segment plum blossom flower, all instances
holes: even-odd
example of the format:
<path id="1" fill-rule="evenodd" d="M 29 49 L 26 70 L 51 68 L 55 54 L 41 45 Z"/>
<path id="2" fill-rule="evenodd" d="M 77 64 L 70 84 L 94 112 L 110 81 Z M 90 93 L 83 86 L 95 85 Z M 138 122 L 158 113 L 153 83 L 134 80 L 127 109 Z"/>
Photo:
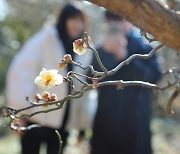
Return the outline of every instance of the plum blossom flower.
<path id="1" fill-rule="evenodd" d="M 41 88 L 44 89 L 48 89 L 54 86 L 61 84 L 63 82 L 63 78 L 59 73 L 58 75 L 58 70 L 47 70 L 43 68 L 39 75 L 39 76 L 36 77 L 34 82 Z"/>
<path id="2" fill-rule="evenodd" d="M 85 43 L 82 39 L 77 39 L 79 40 L 75 40 L 73 43 L 73 51 L 79 55 L 82 55 L 86 53 L 87 47 Z"/>

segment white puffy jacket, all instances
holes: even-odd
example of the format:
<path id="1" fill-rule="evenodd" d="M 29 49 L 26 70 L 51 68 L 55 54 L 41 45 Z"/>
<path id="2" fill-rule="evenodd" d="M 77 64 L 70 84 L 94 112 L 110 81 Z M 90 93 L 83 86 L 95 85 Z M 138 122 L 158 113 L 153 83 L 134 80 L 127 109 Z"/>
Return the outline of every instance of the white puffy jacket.
<path id="1" fill-rule="evenodd" d="M 6 91 L 7 101 L 7 105 L 13 108 L 18 109 L 29 106 L 30 105 L 25 99 L 27 96 L 33 99 L 36 93 L 43 93 L 34 83 L 35 78 L 43 68 L 48 69 L 58 69 L 58 63 L 62 60 L 65 53 L 62 43 L 59 39 L 58 34 L 54 26 L 48 26 L 44 27 L 27 42 L 18 54 L 17 54 L 12 62 L 7 75 L 7 84 Z M 68 130 L 72 128 L 85 129 L 91 127 L 92 120 L 94 115 L 95 108 L 95 99 L 92 99 L 92 97 L 89 97 L 90 91 L 82 97 L 71 101 L 71 104 L 69 120 L 66 127 Z M 63 109 L 55 111 L 48 113 L 43 113 L 32 117 L 31 121 L 38 123 L 42 125 L 47 126 L 54 128 L 60 128 L 63 118 L 66 104 L 65 102 Z M 67 83 L 64 83 L 56 87 L 50 89 L 49 92 L 57 94 L 58 98 L 60 99 L 64 98 L 67 94 Z M 90 64 L 92 56 L 92 52 L 88 51 L 85 55 L 80 56 L 76 55 L 73 61 L 80 62 L 82 65 L 86 66 Z M 30 110 L 24 112 L 31 113 L 42 109 L 44 108 L 33 108 Z M 74 67 L 73 71 L 84 73 L 82 69 Z M 67 69 L 63 70 L 59 70 L 62 75 L 66 77 Z M 75 82 L 75 87 L 77 88 L 81 87 L 79 83 Z"/>

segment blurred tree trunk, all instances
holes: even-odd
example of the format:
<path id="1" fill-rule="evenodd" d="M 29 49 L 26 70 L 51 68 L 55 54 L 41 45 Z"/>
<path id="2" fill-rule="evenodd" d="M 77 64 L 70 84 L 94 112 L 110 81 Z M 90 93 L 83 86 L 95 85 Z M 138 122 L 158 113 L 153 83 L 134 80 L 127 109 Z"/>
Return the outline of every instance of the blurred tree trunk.
<path id="1" fill-rule="evenodd" d="M 161 0 L 156 1 L 154 0 L 87 0 L 97 5 L 104 7 L 110 11 L 111 11 L 116 14 L 123 16 L 130 22 L 141 29 L 151 34 L 158 40 L 170 47 L 180 50 L 180 16 L 176 13 L 175 12 L 170 10 L 166 5 L 163 5 Z"/>

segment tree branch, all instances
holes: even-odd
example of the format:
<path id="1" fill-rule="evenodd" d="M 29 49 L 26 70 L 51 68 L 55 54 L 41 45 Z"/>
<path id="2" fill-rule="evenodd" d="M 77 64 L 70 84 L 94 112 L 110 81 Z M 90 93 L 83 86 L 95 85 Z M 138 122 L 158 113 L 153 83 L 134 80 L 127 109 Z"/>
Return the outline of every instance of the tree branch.
<path id="1" fill-rule="evenodd" d="M 110 11 L 114 13 L 122 16 L 130 22 L 144 31 L 149 33 L 155 37 L 155 39 L 160 41 L 164 44 L 175 49 L 180 50 L 180 17 L 175 11 L 171 11 L 170 9 L 165 6 L 161 5 L 158 1 L 160 0 L 88 0 L 88 1 L 100 6 L 104 7 Z"/>
<path id="2" fill-rule="evenodd" d="M 176 89 L 171 96 L 167 105 L 166 109 L 166 113 L 167 115 L 171 115 L 175 112 L 172 110 L 172 106 L 174 101 L 180 93 L 180 89 Z"/>

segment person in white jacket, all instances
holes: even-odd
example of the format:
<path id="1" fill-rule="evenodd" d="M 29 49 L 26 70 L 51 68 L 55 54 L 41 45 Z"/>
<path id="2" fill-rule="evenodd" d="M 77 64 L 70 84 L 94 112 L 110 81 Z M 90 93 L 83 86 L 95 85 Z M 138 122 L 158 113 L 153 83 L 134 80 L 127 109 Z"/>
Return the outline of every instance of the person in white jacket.
<path id="1" fill-rule="evenodd" d="M 38 33 L 31 37 L 29 41 L 24 45 L 20 52 L 16 55 L 11 64 L 7 76 L 7 89 L 6 93 L 7 95 L 7 105 L 13 108 L 18 109 L 26 107 L 30 104 L 25 99 L 28 95 L 28 97 L 33 99 L 36 93 L 43 93 L 34 83 L 35 78 L 43 68 L 48 69 L 59 69 L 58 64 L 63 58 L 64 54 L 71 54 L 75 62 L 79 62 L 85 66 L 89 65 L 91 62 L 92 52 L 87 52 L 83 56 L 79 56 L 74 54 L 72 44 L 74 40 L 80 38 L 82 34 L 85 29 L 85 19 L 84 15 L 80 9 L 76 7 L 71 4 L 67 4 L 63 9 L 57 21 L 56 25 L 43 27 Z M 60 110 L 47 113 L 43 113 L 32 117 L 32 118 L 21 121 L 21 125 L 25 126 L 36 123 L 42 125 L 42 127 L 29 130 L 25 131 L 21 137 L 22 149 L 22 154 L 38 154 L 40 147 L 41 143 L 44 142 L 47 144 L 47 154 L 57 154 L 59 146 L 58 140 L 54 130 L 57 129 L 60 131 L 64 145 L 65 145 L 68 132 L 71 128 L 84 129 L 89 128 L 91 124 L 92 115 L 89 109 L 89 105 L 91 105 L 90 100 L 88 93 L 80 98 L 65 103 L 64 107 Z M 61 99 L 71 92 L 71 89 L 67 83 L 64 83 L 56 87 L 50 89 L 49 92 L 57 94 L 58 99 Z M 82 69 L 68 65 L 67 69 L 59 70 L 61 75 L 66 76 L 67 72 L 71 70 L 82 73 Z M 25 112 L 34 112 L 43 108 L 32 108 L 34 109 Z M 75 87 L 80 89 L 80 83 L 75 83 Z"/>

